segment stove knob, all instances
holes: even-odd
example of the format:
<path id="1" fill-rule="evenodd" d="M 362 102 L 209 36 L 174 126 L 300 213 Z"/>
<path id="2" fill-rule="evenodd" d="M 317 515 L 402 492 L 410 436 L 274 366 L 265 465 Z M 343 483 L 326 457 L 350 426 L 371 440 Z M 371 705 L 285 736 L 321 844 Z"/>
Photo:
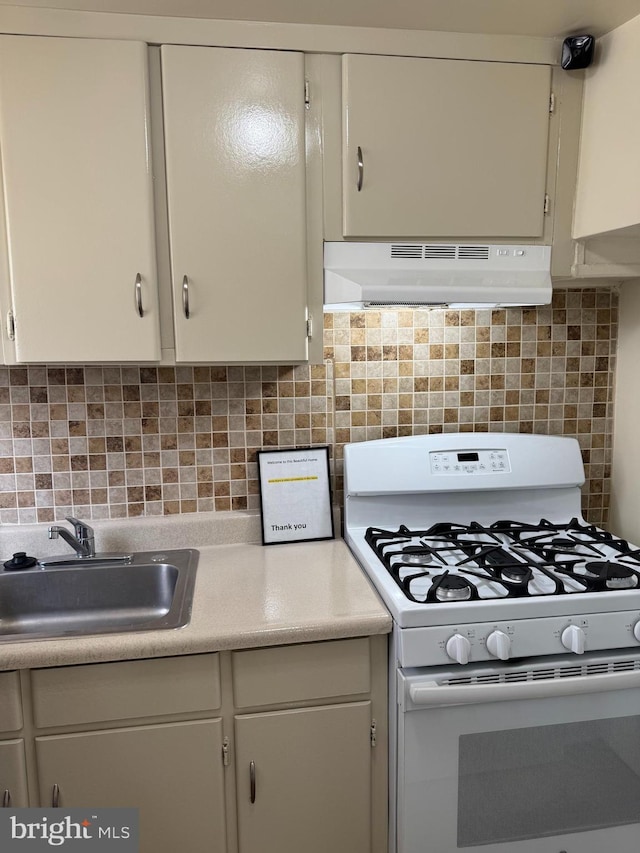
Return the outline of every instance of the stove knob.
<path id="1" fill-rule="evenodd" d="M 638 621 L 634 626 L 633 631 L 634 636 L 640 643 L 640 621 Z"/>
<path id="2" fill-rule="evenodd" d="M 564 647 L 576 654 L 583 654 L 585 649 L 585 642 L 586 638 L 585 633 L 581 628 L 575 625 L 570 625 L 562 631 L 561 640 Z"/>
<path id="3" fill-rule="evenodd" d="M 488 635 L 486 642 L 487 650 L 491 655 L 504 661 L 508 660 L 510 656 L 511 646 L 511 641 L 507 634 L 500 630 L 496 630 Z"/>
<path id="4" fill-rule="evenodd" d="M 446 642 L 446 651 L 450 658 L 456 661 L 460 664 L 467 664 L 469 660 L 471 645 L 467 638 L 459 634 L 455 634 Z"/>

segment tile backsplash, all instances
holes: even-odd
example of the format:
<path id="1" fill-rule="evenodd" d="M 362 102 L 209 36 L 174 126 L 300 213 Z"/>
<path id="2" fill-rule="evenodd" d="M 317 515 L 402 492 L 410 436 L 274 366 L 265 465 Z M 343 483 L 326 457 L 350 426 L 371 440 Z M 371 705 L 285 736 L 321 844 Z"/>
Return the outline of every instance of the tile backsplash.
<path id="1" fill-rule="evenodd" d="M 315 366 L 156 367 L 152 366 L 33 366 L 0 367 L 0 523 L 48 522 L 72 514 L 95 519 L 259 508 L 255 451 L 260 448 L 332 444 L 335 497 L 340 501 L 342 447 L 348 441 L 447 431 L 515 431 L 575 436 L 580 441 L 587 474 L 582 503 L 586 517 L 594 523 L 607 523 L 612 430 L 612 398 L 617 328 L 617 293 L 604 287 L 596 290 L 555 290 L 552 305 L 533 309 L 467 310 L 388 310 L 325 314 L 325 363 Z"/>

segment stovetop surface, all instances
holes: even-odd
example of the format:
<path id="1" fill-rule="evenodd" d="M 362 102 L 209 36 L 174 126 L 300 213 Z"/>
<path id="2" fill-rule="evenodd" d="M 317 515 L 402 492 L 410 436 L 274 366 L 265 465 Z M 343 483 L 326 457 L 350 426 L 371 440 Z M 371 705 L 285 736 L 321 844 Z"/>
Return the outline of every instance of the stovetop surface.
<path id="1" fill-rule="evenodd" d="M 390 577 L 410 602 L 428 607 L 490 599 L 509 599 L 572 594 L 605 594 L 615 591 L 637 591 L 640 587 L 640 550 L 607 532 L 574 518 L 567 523 L 554 523 L 544 519 L 535 524 L 513 520 L 500 520 L 488 525 L 441 522 L 422 530 L 402 525 L 392 531 L 370 526 L 365 533 L 365 540 Z"/>
<path id="2" fill-rule="evenodd" d="M 355 556 L 387 606 L 397 626 L 401 628 L 506 623 L 550 617 L 587 617 L 591 614 L 633 612 L 640 620 L 640 548 L 575 516 L 565 521 L 522 521 L 517 518 L 484 523 L 464 522 L 439 522 L 423 527 L 397 525 L 346 528 L 345 538 Z"/>
<path id="3" fill-rule="evenodd" d="M 546 629 L 561 633 L 569 622 L 589 621 L 589 647 L 605 648 L 606 638 L 595 635 L 604 628 L 599 615 L 620 613 L 630 639 L 633 625 L 640 624 L 640 548 L 583 520 L 580 511 L 584 468 L 578 441 L 566 437 L 472 432 L 416 436 L 350 444 L 344 448 L 345 510 L 345 540 L 388 607 L 398 629 L 441 626 L 457 630 L 466 625 L 469 632 L 500 623 L 507 633 L 511 625 L 518 635 L 527 621 L 558 619 Z"/>

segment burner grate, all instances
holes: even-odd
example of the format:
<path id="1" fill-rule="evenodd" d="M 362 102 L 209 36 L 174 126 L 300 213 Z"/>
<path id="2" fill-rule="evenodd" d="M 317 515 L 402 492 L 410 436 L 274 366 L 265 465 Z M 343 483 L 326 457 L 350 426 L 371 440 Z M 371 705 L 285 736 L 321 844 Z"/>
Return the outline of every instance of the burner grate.
<path id="1" fill-rule="evenodd" d="M 557 524 L 543 519 L 537 524 L 502 519 L 486 527 L 474 521 L 468 524 L 441 522 L 423 530 L 411 530 L 402 525 L 395 531 L 370 527 L 364 538 L 408 599 L 417 603 L 444 603 L 456 600 L 477 600 L 481 598 L 515 598 L 583 592 L 602 592 L 640 589 L 640 551 L 612 534 L 574 518 L 569 523 Z"/>

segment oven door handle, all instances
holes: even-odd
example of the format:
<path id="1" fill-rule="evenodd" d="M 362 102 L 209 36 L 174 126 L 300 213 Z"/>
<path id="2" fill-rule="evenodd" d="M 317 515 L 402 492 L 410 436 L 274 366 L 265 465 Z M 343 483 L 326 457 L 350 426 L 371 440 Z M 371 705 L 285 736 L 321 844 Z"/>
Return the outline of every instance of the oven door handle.
<path id="1" fill-rule="evenodd" d="M 640 670 L 627 672 L 580 676 L 568 678 L 549 679 L 509 683 L 443 686 L 433 681 L 410 684 L 408 691 L 412 706 L 420 707 L 474 704 L 501 701 L 542 698 L 550 698 L 636 688 L 640 687 Z"/>

